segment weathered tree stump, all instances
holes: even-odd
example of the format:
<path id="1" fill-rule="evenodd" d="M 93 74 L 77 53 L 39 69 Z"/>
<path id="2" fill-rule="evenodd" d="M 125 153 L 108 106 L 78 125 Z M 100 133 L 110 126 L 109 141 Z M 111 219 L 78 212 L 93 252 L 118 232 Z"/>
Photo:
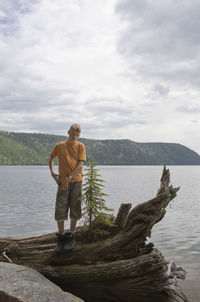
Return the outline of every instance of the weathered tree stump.
<path id="1" fill-rule="evenodd" d="M 176 302 L 188 301 L 186 297 L 182 292 L 177 282 L 177 278 L 184 279 L 186 273 L 183 268 L 175 265 L 173 261 L 167 262 L 159 250 L 155 248 L 153 243 L 145 244 L 146 239 L 151 236 L 152 227 L 162 219 L 166 212 L 166 208 L 170 201 L 175 198 L 176 194 L 180 187 L 174 188 L 170 183 L 170 175 L 169 170 L 164 165 L 160 187 L 156 195 L 153 199 L 139 204 L 131 210 L 131 204 L 126 204 L 122 203 L 114 220 L 116 228 L 111 228 L 111 234 L 108 238 L 104 238 L 91 243 L 86 242 L 81 226 L 77 228 L 76 239 L 77 244 L 72 251 L 68 251 L 59 255 L 54 252 L 56 241 L 55 233 L 46 234 L 41 236 L 17 239 L 8 237 L 0 239 L 1 260 L 5 262 L 5 256 L 9 260 L 15 263 L 25 265 L 34 268 L 63 289 L 81 298 L 87 302 L 126 302 Z"/>

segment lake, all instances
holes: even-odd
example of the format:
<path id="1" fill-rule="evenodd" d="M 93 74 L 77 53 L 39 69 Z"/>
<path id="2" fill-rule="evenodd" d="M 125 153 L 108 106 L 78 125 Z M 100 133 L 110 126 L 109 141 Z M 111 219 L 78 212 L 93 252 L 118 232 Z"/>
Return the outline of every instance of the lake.
<path id="1" fill-rule="evenodd" d="M 50 171 L 48 166 L 0 166 L 0 237 L 12 236 L 13 237 L 24 237 L 35 236 L 50 232 L 57 232 L 57 226 L 54 216 L 55 200 L 57 188 L 57 184 L 51 176 Z M 200 279 L 200 221 L 199 217 L 200 213 L 200 166 L 167 166 L 170 171 L 172 185 L 180 188 L 175 199 L 171 201 L 167 208 L 167 212 L 162 220 L 153 227 L 151 238 L 148 238 L 147 243 L 151 241 L 157 246 L 168 261 L 173 260 L 175 264 L 180 265 L 187 271 L 186 279 Z M 105 198 L 107 207 L 113 207 L 115 216 L 122 202 L 132 203 L 132 207 L 155 196 L 160 185 L 160 179 L 162 174 L 163 166 L 97 166 L 99 173 L 105 181 L 105 185 L 103 192 L 111 195 Z M 69 228 L 69 220 L 65 224 L 65 229 Z M 76 226 L 81 225 L 82 220 L 79 220 Z M 55 165 L 55 172 L 58 172 L 58 167 Z"/>

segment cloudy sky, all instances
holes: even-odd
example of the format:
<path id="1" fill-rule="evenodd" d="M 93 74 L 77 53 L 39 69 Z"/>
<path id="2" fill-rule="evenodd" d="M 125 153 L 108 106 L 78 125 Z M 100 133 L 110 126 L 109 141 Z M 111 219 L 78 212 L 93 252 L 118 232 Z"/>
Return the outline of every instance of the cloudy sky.
<path id="1" fill-rule="evenodd" d="M 192 0 L 81 0 L 0 0 L 0 130 L 20 132 L 36 132 L 63 135 L 67 135 L 67 131 L 72 123 L 80 123 L 82 130 L 81 136 L 85 138 L 109 139 L 129 139 L 139 142 L 163 142 L 180 143 L 200 153 L 200 1 Z"/>

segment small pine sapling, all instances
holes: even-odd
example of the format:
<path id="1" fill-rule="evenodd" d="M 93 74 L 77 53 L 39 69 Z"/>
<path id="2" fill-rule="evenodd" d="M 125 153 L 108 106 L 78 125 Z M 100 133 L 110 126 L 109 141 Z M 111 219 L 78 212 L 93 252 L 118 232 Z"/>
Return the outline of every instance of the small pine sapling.
<path id="1" fill-rule="evenodd" d="M 104 196 L 108 196 L 110 195 L 105 193 L 101 190 L 103 189 L 105 180 L 98 178 L 102 176 L 96 172 L 99 170 L 95 168 L 96 164 L 94 161 L 90 161 L 86 168 L 86 173 L 82 174 L 85 176 L 85 182 L 82 186 L 83 195 L 80 198 L 84 205 L 82 209 L 82 216 L 84 219 L 84 223 L 83 230 L 88 231 L 89 237 L 93 239 L 97 239 L 98 237 L 105 236 L 110 234 L 109 229 L 116 226 L 113 220 L 115 216 L 104 212 L 114 211 L 114 209 L 106 206 Z M 104 229 L 99 228 L 99 226 L 103 226 Z"/>

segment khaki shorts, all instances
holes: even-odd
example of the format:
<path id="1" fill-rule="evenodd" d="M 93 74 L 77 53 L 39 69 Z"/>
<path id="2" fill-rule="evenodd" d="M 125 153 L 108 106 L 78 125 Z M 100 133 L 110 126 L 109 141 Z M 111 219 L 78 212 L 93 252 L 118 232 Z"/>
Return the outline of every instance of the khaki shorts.
<path id="1" fill-rule="evenodd" d="M 68 189 L 63 191 L 60 189 L 61 183 L 58 184 L 57 195 L 56 193 L 55 213 L 55 220 L 58 221 L 68 220 L 68 212 L 70 208 L 70 218 L 79 219 L 82 217 L 81 206 L 81 201 L 76 199 L 82 195 L 82 179 L 81 181 L 73 182 L 69 182 L 68 185 Z"/>

